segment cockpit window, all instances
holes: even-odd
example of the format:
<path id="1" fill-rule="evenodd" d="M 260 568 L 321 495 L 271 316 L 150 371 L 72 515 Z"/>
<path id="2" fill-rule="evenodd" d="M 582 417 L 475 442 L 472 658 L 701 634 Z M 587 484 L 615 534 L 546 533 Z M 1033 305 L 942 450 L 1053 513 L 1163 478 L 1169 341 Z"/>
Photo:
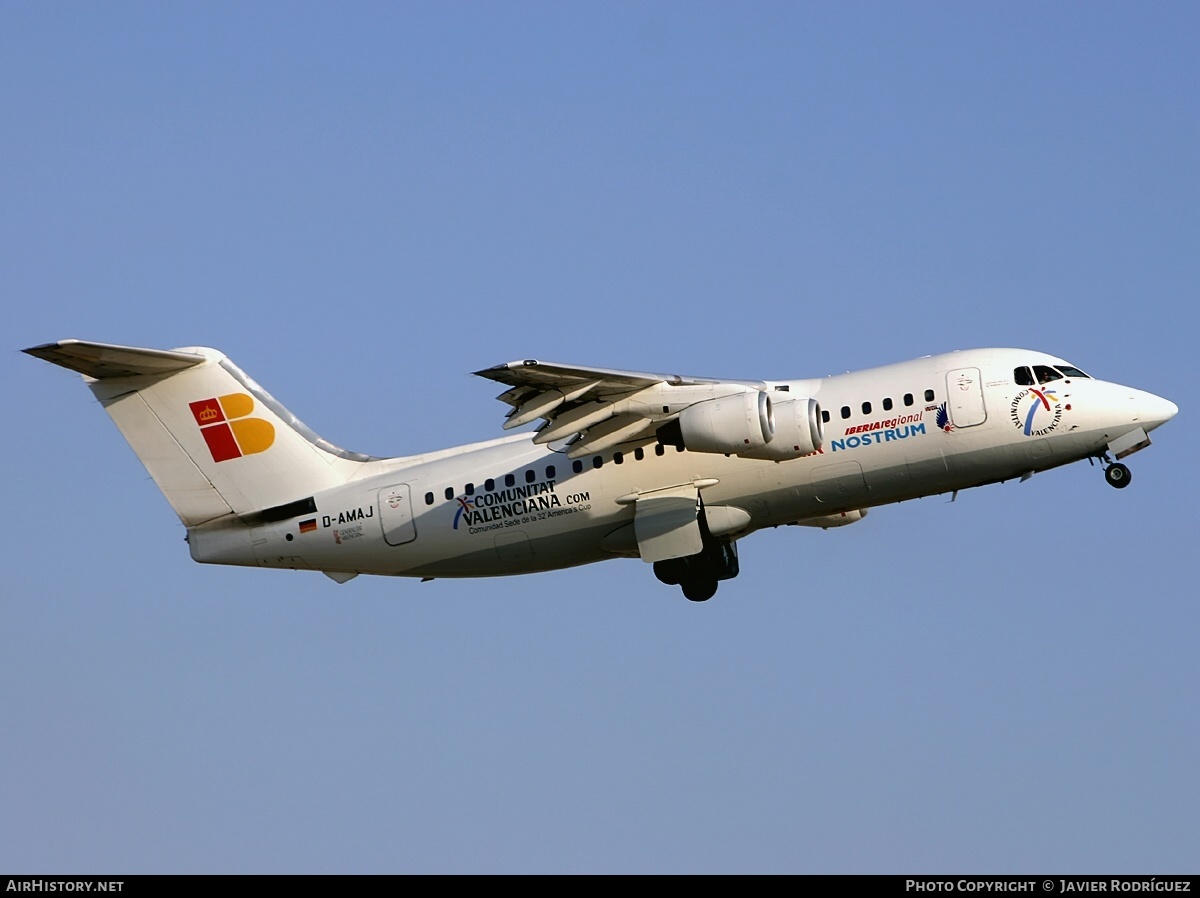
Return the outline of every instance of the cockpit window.
<path id="1" fill-rule="evenodd" d="M 1090 379 L 1088 375 L 1077 368 L 1067 365 L 1058 365 L 1057 367 L 1066 377 L 1073 377 L 1086 378 Z"/>
<path id="2" fill-rule="evenodd" d="M 1040 365 L 1034 365 L 1034 372 L 1039 383 L 1044 384 L 1055 380 L 1062 379 L 1063 375 L 1053 368 L 1048 366 Z"/>
<path id="3" fill-rule="evenodd" d="M 1026 386 L 1032 386 L 1035 382 L 1031 370 L 1027 367 L 1019 367 L 1014 370 L 1014 381 L 1017 385 Z"/>

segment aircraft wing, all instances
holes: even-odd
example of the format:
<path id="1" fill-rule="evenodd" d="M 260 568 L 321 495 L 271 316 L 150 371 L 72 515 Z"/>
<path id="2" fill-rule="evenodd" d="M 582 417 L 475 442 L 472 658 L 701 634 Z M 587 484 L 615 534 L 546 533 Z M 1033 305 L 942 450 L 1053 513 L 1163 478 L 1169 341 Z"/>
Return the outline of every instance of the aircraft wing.
<path id="1" fill-rule="evenodd" d="M 574 438 L 568 455 L 576 457 L 630 441 L 650 440 L 660 426 L 678 417 L 685 408 L 703 401 L 748 391 L 766 391 L 766 384 L 755 381 L 733 381 L 659 373 L 607 369 L 521 359 L 478 371 L 477 375 L 511 387 L 496 398 L 512 407 L 503 427 L 510 430 L 541 418 L 545 421 L 533 439 L 539 444 Z"/>

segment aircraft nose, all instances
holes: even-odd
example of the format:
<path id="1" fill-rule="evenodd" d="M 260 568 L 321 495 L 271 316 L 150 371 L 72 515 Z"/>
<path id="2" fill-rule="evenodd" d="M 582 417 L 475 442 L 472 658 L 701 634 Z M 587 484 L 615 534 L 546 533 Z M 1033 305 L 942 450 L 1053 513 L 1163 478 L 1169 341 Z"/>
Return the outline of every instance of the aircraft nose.
<path id="1" fill-rule="evenodd" d="M 1177 414 L 1179 408 L 1175 403 L 1154 394 L 1138 391 L 1134 397 L 1138 418 L 1147 430 L 1167 422 Z"/>

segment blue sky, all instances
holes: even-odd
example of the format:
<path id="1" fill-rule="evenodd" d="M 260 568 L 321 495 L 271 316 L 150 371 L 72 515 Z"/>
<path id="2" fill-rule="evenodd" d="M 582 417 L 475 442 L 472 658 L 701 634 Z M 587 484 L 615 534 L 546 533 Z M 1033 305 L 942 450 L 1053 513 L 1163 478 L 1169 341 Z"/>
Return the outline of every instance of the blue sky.
<path id="1" fill-rule="evenodd" d="M 0 866 L 9 872 L 1179 872 L 1200 859 L 1199 612 L 1191 579 L 1197 519 L 1195 301 L 1200 268 L 1200 10 L 1192 3 L 611 3 L 6 4 L 0 11 L 0 279 L 4 335 L 5 586 L 0 611 Z M 842 531 L 762 532 L 741 543 L 742 574 L 705 605 L 688 604 L 635 560 L 514 579 L 420 582 L 199 566 L 189 560 L 178 520 L 79 379 L 16 351 L 66 337 L 157 347 L 216 345 L 322 435 L 357 452 L 402 455 L 497 436 L 505 408 L 471 371 L 517 357 L 748 379 L 817 376 L 970 346 L 1021 346 L 1059 354 L 1093 374 L 1168 396 L 1182 411 L 1132 463 L 1133 485 L 1116 492 L 1086 463 L 1009 484 L 889 507 Z"/>

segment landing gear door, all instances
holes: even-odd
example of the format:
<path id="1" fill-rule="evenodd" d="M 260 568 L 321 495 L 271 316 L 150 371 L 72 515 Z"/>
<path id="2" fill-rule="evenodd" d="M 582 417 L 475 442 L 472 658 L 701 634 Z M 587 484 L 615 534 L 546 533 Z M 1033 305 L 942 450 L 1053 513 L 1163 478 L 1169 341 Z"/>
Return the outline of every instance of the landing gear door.
<path id="1" fill-rule="evenodd" d="M 386 543 L 394 546 L 401 545 L 415 540 L 416 533 L 411 506 L 409 488 L 407 484 L 399 484 L 381 489 L 378 493 L 378 505 L 383 533 Z"/>
<path id="2" fill-rule="evenodd" d="M 694 484 L 656 491 L 636 500 L 634 528 L 640 554 L 643 561 L 654 562 L 694 555 L 702 551 L 703 541 L 699 518 L 699 491 Z"/>
<path id="3" fill-rule="evenodd" d="M 950 422 L 955 427 L 960 428 L 978 425 L 986 422 L 986 412 L 984 402 L 983 387 L 979 369 L 974 367 L 956 369 L 946 373 L 947 404 Z"/>

